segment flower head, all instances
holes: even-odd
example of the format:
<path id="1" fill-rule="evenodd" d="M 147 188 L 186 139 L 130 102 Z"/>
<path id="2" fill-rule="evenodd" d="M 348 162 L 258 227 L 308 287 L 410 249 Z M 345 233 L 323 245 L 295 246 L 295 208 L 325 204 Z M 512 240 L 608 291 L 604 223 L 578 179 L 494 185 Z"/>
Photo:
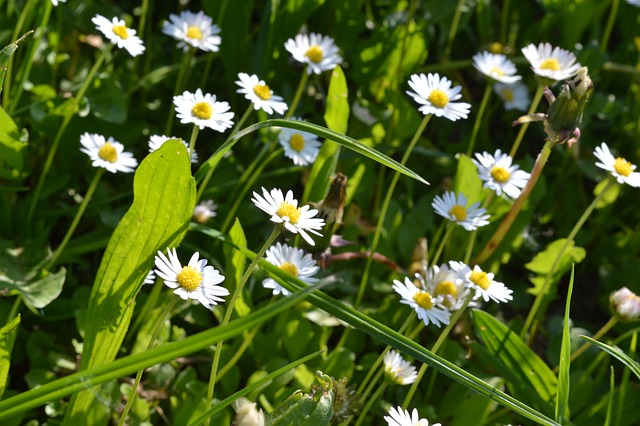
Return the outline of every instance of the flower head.
<path id="1" fill-rule="evenodd" d="M 502 100 L 504 103 L 504 108 L 507 110 L 514 110 L 526 111 L 528 108 L 530 103 L 529 94 L 527 88 L 524 84 L 517 82 L 518 83 L 510 84 L 496 83 L 493 87 L 494 90 Z"/>
<path id="2" fill-rule="evenodd" d="M 519 165 L 512 165 L 512 158 L 507 154 L 503 154 L 500 149 L 496 149 L 494 156 L 486 152 L 475 154 L 477 160 L 473 160 L 478 170 L 480 179 L 484 181 L 484 187 L 494 190 L 499 197 L 503 192 L 508 196 L 514 199 L 518 198 L 521 192 L 521 189 L 525 187 L 528 181 L 530 174 L 519 169 Z"/>
<path id="3" fill-rule="evenodd" d="M 136 31 L 127 27 L 124 20 L 119 19 L 115 17 L 110 21 L 103 16 L 97 14 L 92 20 L 98 30 L 104 34 L 112 43 L 117 45 L 120 48 L 124 48 L 134 57 L 143 53 L 145 48 L 141 39 L 135 35 Z"/>
<path id="4" fill-rule="evenodd" d="M 312 164 L 315 160 L 318 154 L 322 144 L 318 139 L 316 135 L 306 132 L 288 128 L 281 128 L 278 136 L 278 140 L 284 150 L 284 155 L 293 160 L 295 165 L 304 166 Z M 301 119 L 293 117 L 292 119 L 301 121 Z"/>
<path id="5" fill-rule="evenodd" d="M 195 206 L 193 214 L 193 220 L 200 224 L 204 224 L 210 219 L 216 216 L 217 214 L 215 210 L 217 209 L 217 205 L 213 202 L 214 201 L 210 199 L 202 202 Z"/>
<path id="6" fill-rule="evenodd" d="M 538 75 L 545 78 L 557 81 L 565 80 L 575 75 L 578 70 L 581 66 L 577 61 L 576 55 L 564 49 L 557 47 L 552 47 L 550 43 L 541 43 L 536 47 L 534 43 L 522 48 L 522 52 L 531 65 L 531 69 Z"/>
<path id="7" fill-rule="evenodd" d="M 154 270 L 153 269 L 149 271 L 145 277 L 143 284 L 154 284 L 156 279 L 156 275 Z"/>
<path id="8" fill-rule="evenodd" d="M 263 426 L 265 423 L 263 411 L 259 408 L 255 402 L 250 402 L 247 398 L 241 397 L 232 403 L 232 406 L 236 412 L 236 415 L 232 424 L 239 426 Z"/>
<path id="9" fill-rule="evenodd" d="M 610 304 L 615 315 L 622 320 L 626 322 L 635 321 L 640 319 L 640 297 L 626 287 L 624 287 L 610 294 Z"/>
<path id="10" fill-rule="evenodd" d="M 199 253 L 195 252 L 192 256 L 187 266 L 182 266 L 174 249 L 168 249 L 168 259 L 162 252 L 158 251 L 158 255 L 155 258 L 156 272 L 159 277 L 163 279 L 166 285 L 174 290 L 174 294 L 178 295 L 184 300 L 191 299 L 196 300 L 209 309 L 218 303 L 224 301 L 223 297 L 229 295 L 229 290 L 218 284 L 224 281 L 224 277 L 212 266 L 207 266 L 207 259 L 199 259 Z"/>
<path id="11" fill-rule="evenodd" d="M 445 192 L 442 197 L 436 196 L 432 202 L 432 206 L 438 214 L 448 219 L 461 226 L 468 231 L 472 231 L 479 227 L 487 225 L 489 217 L 486 213 L 486 209 L 479 207 L 480 203 L 475 203 L 467 207 L 467 198 L 462 194 L 457 195 L 452 192 Z"/>
<path id="12" fill-rule="evenodd" d="M 270 115 L 276 112 L 279 114 L 283 114 L 288 108 L 282 97 L 274 95 L 273 92 L 268 85 L 266 85 L 264 81 L 259 79 L 256 75 L 249 75 L 245 73 L 239 73 L 238 76 L 239 80 L 235 83 L 241 87 L 237 91 L 237 93 L 245 94 L 245 98 L 251 101 L 255 110 L 262 109 L 268 114 Z"/>
<path id="13" fill-rule="evenodd" d="M 482 271 L 480 267 L 476 265 L 473 270 L 467 265 L 461 262 L 454 261 L 450 261 L 449 264 L 451 268 L 459 274 L 460 278 L 464 280 L 466 286 L 475 291 L 475 299 L 482 297 L 486 303 L 491 299 L 497 302 L 507 302 L 513 299 L 512 294 L 512 290 L 508 289 L 503 283 L 494 280 L 494 274 Z"/>
<path id="14" fill-rule="evenodd" d="M 448 325 L 450 317 L 450 312 L 442 305 L 443 297 L 437 297 L 428 292 L 423 289 L 419 289 L 409 278 L 405 278 L 404 283 L 398 280 L 394 280 L 393 288 L 401 297 L 400 303 L 408 305 L 416 311 L 418 318 L 422 320 L 426 326 L 432 323 L 439 328 L 441 324 Z"/>
<path id="15" fill-rule="evenodd" d="M 463 102 L 452 102 L 461 98 L 461 86 L 452 87 L 452 82 L 445 77 L 440 78 L 438 74 L 430 74 L 427 75 L 423 74 L 413 74 L 408 84 L 414 90 L 405 92 L 409 95 L 418 103 L 422 105 L 418 110 L 424 114 L 434 114 L 438 117 L 444 117 L 452 121 L 455 121 L 462 118 L 467 118 L 471 105 Z"/>
<path id="16" fill-rule="evenodd" d="M 473 64 L 475 68 L 486 76 L 498 82 L 506 84 L 511 84 L 521 80 L 522 76 L 516 75 L 517 71 L 515 66 L 505 55 L 492 53 L 485 51 L 473 55 Z"/>
<path id="17" fill-rule="evenodd" d="M 436 264 L 430 268 L 426 268 L 422 273 L 417 273 L 416 276 L 421 288 L 431 294 L 435 297 L 441 299 L 441 305 L 451 311 L 456 311 L 462 307 L 469 293 L 469 289 L 465 285 L 463 280 L 459 278 L 458 274 L 449 268 L 446 264 L 442 264 L 439 268 Z"/>
<path id="18" fill-rule="evenodd" d="M 610 172 L 613 177 L 621 184 L 627 184 L 634 187 L 640 187 L 640 173 L 633 171 L 638 167 L 621 157 L 614 157 L 605 142 L 602 142 L 601 146 L 596 148 L 594 154 L 601 162 L 596 162 L 596 166 L 597 166 Z"/>
<path id="19" fill-rule="evenodd" d="M 191 47 L 210 52 L 217 52 L 221 43 L 220 28 L 216 25 L 212 24 L 212 18 L 206 15 L 202 11 L 195 13 L 188 11 L 182 11 L 180 15 L 170 14 L 169 21 L 164 22 L 162 28 L 163 33 L 168 35 L 179 41 L 178 47 L 186 51 Z"/>
<path id="20" fill-rule="evenodd" d="M 181 123 L 193 123 L 201 129 L 208 127 L 219 132 L 223 132 L 228 128 L 232 127 L 234 114 L 233 112 L 227 112 L 231 108 L 227 102 L 216 102 L 216 96 L 208 93 L 203 95 L 201 89 L 197 89 L 195 93 L 191 93 L 186 90 L 181 96 L 174 96 L 173 101 L 176 107 L 177 117 L 181 119 Z"/>
<path id="21" fill-rule="evenodd" d="M 307 284 L 312 284 L 318 280 L 312 276 L 320 269 L 310 254 L 305 254 L 304 250 L 279 243 L 270 247 L 267 251 L 265 257 L 268 262 L 291 274 Z M 267 278 L 262 283 L 263 287 L 273 290 L 273 295 L 283 294 L 285 297 L 291 293 L 271 278 Z"/>
<path id="22" fill-rule="evenodd" d="M 133 172 L 138 163 L 131 153 L 123 152 L 124 146 L 110 137 L 106 141 L 104 136 L 97 134 L 90 134 L 86 132 L 80 136 L 80 141 L 83 147 L 80 150 L 88 155 L 93 162 L 92 165 L 95 167 L 102 167 L 113 173 L 120 171 L 126 173 Z"/>
<path id="23" fill-rule="evenodd" d="M 338 48 L 331 37 L 313 33 L 309 34 L 297 34 L 295 39 L 288 39 L 284 46 L 286 50 L 290 52 L 295 60 L 307 65 L 307 74 L 311 73 L 320 74 L 324 71 L 331 70 L 341 63 L 342 59 L 338 53 Z"/>
<path id="24" fill-rule="evenodd" d="M 324 226 L 324 220 L 319 218 L 315 218 L 318 212 L 316 209 L 310 209 L 308 205 L 298 207 L 298 201 L 293 198 L 292 190 L 288 190 L 285 197 L 280 189 L 274 189 L 267 191 L 263 186 L 262 191 L 263 195 L 253 192 L 252 202 L 259 208 L 271 216 L 271 221 L 281 225 L 286 229 L 293 233 L 299 233 L 308 244 L 312 246 L 316 244 L 307 232 L 320 236 L 323 235 L 316 231 L 320 229 Z"/>
<path id="25" fill-rule="evenodd" d="M 402 407 L 392 407 L 389 411 L 389 416 L 384 416 L 385 422 L 386 420 L 389 426 L 429 426 L 428 420 L 423 418 L 419 418 L 419 414 L 415 407 L 411 413 L 407 410 L 403 410 Z M 440 423 L 431 425 L 434 426 L 441 426 Z"/>
<path id="26" fill-rule="evenodd" d="M 151 135 L 148 143 L 149 151 L 150 153 L 155 151 L 161 147 L 166 141 L 171 140 L 177 140 L 183 143 L 187 150 L 189 149 L 188 143 L 182 139 L 177 137 L 170 137 L 162 135 Z M 192 163 L 197 163 L 198 159 L 197 151 L 196 153 L 195 149 L 191 154 L 190 161 Z"/>
<path id="27" fill-rule="evenodd" d="M 389 350 L 384 357 L 384 371 L 386 377 L 396 384 L 405 385 L 413 383 L 417 378 L 417 372 L 415 367 L 408 361 L 404 360 L 400 354 L 394 350 Z"/>

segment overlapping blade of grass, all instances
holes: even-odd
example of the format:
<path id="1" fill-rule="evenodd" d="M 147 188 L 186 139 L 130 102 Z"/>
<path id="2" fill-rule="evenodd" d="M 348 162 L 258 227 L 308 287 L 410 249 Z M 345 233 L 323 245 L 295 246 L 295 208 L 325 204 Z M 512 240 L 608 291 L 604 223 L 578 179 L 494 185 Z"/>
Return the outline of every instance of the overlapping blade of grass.
<path id="1" fill-rule="evenodd" d="M 640 379 L 640 364 L 633 359 L 618 347 L 616 346 L 611 346 L 589 337 L 582 334 L 580 337 L 593 345 L 604 351 L 608 353 L 620 361 L 626 366 Z"/>
<path id="2" fill-rule="evenodd" d="M 570 338 L 571 334 L 569 325 L 570 321 L 570 307 L 574 281 L 574 265 L 572 265 L 571 274 L 566 302 L 562 337 L 560 358 L 559 365 L 557 394 L 555 418 L 560 424 L 564 424 L 569 418 L 569 403 L 570 381 L 570 368 L 571 346 Z"/>

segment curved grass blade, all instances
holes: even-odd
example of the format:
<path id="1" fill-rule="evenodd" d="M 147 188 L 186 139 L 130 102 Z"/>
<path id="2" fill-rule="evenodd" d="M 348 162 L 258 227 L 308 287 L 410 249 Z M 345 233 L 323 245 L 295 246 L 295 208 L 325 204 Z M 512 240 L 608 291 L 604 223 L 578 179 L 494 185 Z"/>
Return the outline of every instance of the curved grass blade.
<path id="1" fill-rule="evenodd" d="M 569 403 L 570 381 L 570 355 L 571 357 L 570 329 L 569 325 L 570 321 L 570 307 L 574 281 L 574 264 L 572 264 L 571 273 L 565 310 L 559 366 L 556 405 L 555 418 L 558 423 L 565 424 L 569 419 Z"/>
<path id="2" fill-rule="evenodd" d="M 620 348 L 616 346 L 610 346 L 584 335 L 580 335 L 581 338 L 592 344 L 616 358 L 629 368 L 640 380 L 640 364 L 634 360 L 624 352 Z"/>

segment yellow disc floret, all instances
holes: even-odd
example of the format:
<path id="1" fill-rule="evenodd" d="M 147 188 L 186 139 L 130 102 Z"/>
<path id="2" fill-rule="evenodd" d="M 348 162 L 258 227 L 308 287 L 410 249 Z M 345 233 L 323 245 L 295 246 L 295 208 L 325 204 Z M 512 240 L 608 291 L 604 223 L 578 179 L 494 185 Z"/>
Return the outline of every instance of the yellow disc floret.
<path id="1" fill-rule="evenodd" d="M 256 96 L 257 96 L 262 100 L 269 100 L 271 97 L 271 93 L 270 89 L 268 85 L 257 85 L 253 87 L 253 90 Z"/>
<path id="2" fill-rule="evenodd" d="M 117 150 L 111 143 L 107 142 L 98 150 L 98 156 L 103 160 L 112 163 L 116 162 L 118 158 Z"/>
<path id="3" fill-rule="evenodd" d="M 181 287 L 187 291 L 191 292 L 194 291 L 201 285 L 203 277 L 201 272 L 190 266 L 184 266 L 176 276 L 176 280 Z"/>
<path id="4" fill-rule="evenodd" d="M 449 281 L 440 281 L 436 286 L 434 291 L 434 295 L 438 296 L 439 295 L 448 295 L 454 297 L 452 298 L 457 298 L 458 292 L 457 286 L 453 282 Z"/>
<path id="5" fill-rule="evenodd" d="M 195 26 L 189 26 L 186 32 L 186 36 L 191 39 L 201 40 L 203 36 L 202 31 L 199 27 Z"/>
<path id="6" fill-rule="evenodd" d="M 323 57 L 323 50 L 317 45 L 313 45 L 309 47 L 309 49 L 305 52 L 304 56 L 306 56 L 311 62 L 318 63 L 322 61 Z"/>
<path id="7" fill-rule="evenodd" d="M 467 212 L 466 208 L 460 205 L 455 205 L 450 209 L 449 213 L 459 222 L 464 221 L 467 217 Z"/>
<path id="8" fill-rule="evenodd" d="M 444 108 L 449 102 L 449 98 L 445 92 L 439 89 L 433 89 L 429 95 L 427 99 L 431 104 L 438 108 Z"/>
<path id="9" fill-rule="evenodd" d="M 122 25 L 114 25 L 112 28 L 113 33 L 117 35 L 119 37 L 124 40 L 126 40 L 129 36 L 127 29 L 127 27 Z"/>
<path id="10" fill-rule="evenodd" d="M 500 77 L 504 76 L 504 72 L 498 67 L 494 67 L 490 70 L 490 74 L 494 75 L 495 76 Z"/>
<path id="11" fill-rule="evenodd" d="M 297 277 L 298 275 L 298 268 L 293 263 L 287 262 L 283 262 L 279 267 L 279 268 L 292 275 Z"/>
<path id="12" fill-rule="evenodd" d="M 507 88 L 505 88 L 502 90 L 502 94 L 506 102 L 513 102 L 514 98 L 514 95 L 512 90 Z"/>
<path id="13" fill-rule="evenodd" d="M 491 177 L 497 182 L 500 183 L 504 183 L 508 182 L 510 177 L 510 173 L 506 168 L 499 166 L 495 166 L 491 169 L 490 173 Z"/>
<path id="14" fill-rule="evenodd" d="M 485 272 L 481 271 L 472 271 L 469 278 L 472 282 L 480 287 L 484 290 L 488 289 L 491 283 L 491 280 Z"/>
<path id="15" fill-rule="evenodd" d="M 289 222 L 292 224 L 296 224 L 299 220 L 301 213 L 301 209 L 296 207 L 292 204 L 286 201 L 281 203 L 276 213 L 280 218 L 285 217 L 289 218 Z"/>
<path id="16" fill-rule="evenodd" d="M 294 133 L 290 138 L 289 143 L 290 145 L 295 151 L 300 152 L 304 149 L 305 143 L 304 137 L 300 134 L 298 133 Z"/>
<path id="17" fill-rule="evenodd" d="M 556 58 L 549 58 L 542 61 L 539 67 L 541 69 L 556 71 L 559 71 L 561 68 L 559 62 Z"/>
<path id="18" fill-rule="evenodd" d="M 622 176 L 627 177 L 632 173 L 633 169 L 633 164 L 627 161 L 623 158 L 618 157 L 615 160 L 613 167 L 616 172 L 617 173 Z"/>
<path id="19" fill-rule="evenodd" d="M 413 300 L 421 307 L 425 309 L 429 309 L 433 308 L 434 305 L 433 300 L 431 296 L 428 292 L 420 291 L 413 296 Z"/>
<path id="20" fill-rule="evenodd" d="M 191 111 L 192 115 L 200 119 L 206 120 L 211 118 L 213 112 L 213 108 L 209 103 L 205 102 L 197 102 L 193 107 Z"/>

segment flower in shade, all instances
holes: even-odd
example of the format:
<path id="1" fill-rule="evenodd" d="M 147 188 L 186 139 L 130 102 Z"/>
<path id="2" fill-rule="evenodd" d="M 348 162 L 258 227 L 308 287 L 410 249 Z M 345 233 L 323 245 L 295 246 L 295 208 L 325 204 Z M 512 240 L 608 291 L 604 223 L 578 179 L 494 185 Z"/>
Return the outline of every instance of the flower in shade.
<path id="1" fill-rule="evenodd" d="M 449 264 L 451 268 L 459 274 L 460 278 L 464 280 L 466 286 L 475 291 L 475 299 L 482 297 L 486 303 L 491 299 L 497 302 L 507 302 L 513 299 L 512 294 L 512 290 L 508 289 L 503 283 L 494 280 L 494 274 L 482 271 L 480 267 L 476 265 L 473 270 L 467 265 L 461 262 L 454 261 L 450 261 Z"/>
<path id="2" fill-rule="evenodd" d="M 437 73 L 433 74 L 413 74 L 408 84 L 414 90 L 405 92 L 409 95 L 418 103 L 422 105 L 418 110 L 424 114 L 433 114 L 439 117 L 443 116 L 448 119 L 454 121 L 463 118 L 467 118 L 471 105 L 463 102 L 452 102 L 461 98 L 461 86 L 452 87 L 452 82 L 445 77 L 440 78 Z"/>
<path id="3" fill-rule="evenodd" d="M 610 304 L 614 313 L 614 315 L 623 321 L 628 322 L 640 319 L 640 297 L 626 287 L 624 287 L 610 294 Z"/>
<path id="4" fill-rule="evenodd" d="M 307 65 L 307 74 L 313 73 L 320 74 L 324 71 L 330 70 L 334 68 L 342 62 L 342 58 L 338 53 L 338 48 L 331 37 L 313 33 L 309 34 L 297 34 L 295 39 L 288 39 L 285 45 L 285 49 L 290 52 L 295 60 Z"/>
<path id="5" fill-rule="evenodd" d="M 391 407 L 389 411 L 389 416 L 384 416 L 385 421 L 387 422 L 388 426 L 429 426 L 428 420 L 423 418 L 421 419 L 417 410 L 415 407 L 411 413 L 407 410 L 403 410 L 402 407 Z M 438 423 L 431 426 L 442 426 Z"/>
<path id="6" fill-rule="evenodd" d="M 235 83 L 241 87 L 237 91 L 237 93 L 245 94 L 245 98 L 251 101 L 255 110 L 262 109 L 268 114 L 270 115 L 276 112 L 279 114 L 283 114 L 288 108 L 282 97 L 274 95 L 273 92 L 268 85 L 266 85 L 264 81 L 259 79 L 256 75 L 249 75 L 245 73 L 239 73 L 238 76 L 239 80 Z"/>
<path id="7" fill-rule="evenodd" d="M 276 223 L 293 233 L 299 233 L 309 245 L 314 246 L 315 244 L 308 232 L 321 236 L 318 231 L 324 226 L 324 220 L 316 217 L 318 210 L 312 209 L 307 205 L 298 208 L 298 201 L 293 198 L 292 190 L 288 190 L 285 197 L 280 189 L 273 189 L 269 191 L 263 187 L 262 190 L 263 195 L 253 192 L 252 202 L 259 208 L 271 216 L 271 221 Z"/>
<path id="8" fill-rule="evenodd" d="M 639 7 L 640 7 L 640 0 L 626 0 L 627 3 L 634 6 Z"/>
<path id="9" fill-rule="evenodd" d="M 473 64 L 475 68 L 486 76 L 498 82 L 506 84 L 511 84 L 521 80 L 522 76 L 516 75 L 517 71 L 515 66 L 505 55 L 492 53 L 486 51 L 480 52 L 473 56 Z"/>
<path id="10" fill-rule="evenodd" d="M 233 112 L 227 112 L 231 108 L 227 102 L 216 102 L 216 96 L 208 93 L 203 95 L 201 89 L 197 89 L 195 93 L 191 93 L 186 90 L 181 96 L 174 96 L 173 100 L 178 118 L 184 123 L 192 123 L 196 125 L 201 129 L 208 127 L 219 132 L 223 132 L 228 128 L 232 127 L 234 114 Z"/>
<path id="11" fill-rule="evenodd" d="M 602 142 L 601 146 L 596 148 L 594 154 L 601 162 L 596 162 L 596 166 L 597 166 L 610 172 L 613 177 L 621 184 L 627 184 L 634 187 L 640 187 L 640 173 L 633 171 L 636 169 L 636 165 L 631 163 L 622 157 L 614 157 L 605 142 Z"/>
<path id="12" fill-rule="evenodd" d="M 430 268 L 427 268 L 421 273 L 416 274 L 420 287 L 434 296 L 442 300 L 442 305 L 450 311 L 460 310 L 469 294 L 469 290 L 465 285 L 463 280 L 459 278 L 458 274 L 449 268 L 445 263 L 440 266 L 434 265 Z"/>
<path id="13" fill-rule="evenodd" d="M 448 219 L 461 226 L 468 231 L 472 231 L 480 227 L 488 224 L 489 215 L 486 214 L 486 209 L 482 208 L 478 202 L 468 206 L 466 197 L 462 194 L 457 195 L 453 192 L 446 192 L 441 196 L 435 196 L 432 206 L 438 214 Z"/>
<path id="14" fill-rule="evenodd" d="M 212 24 L 212 18 L 206 15 L 202 11 L 195 13 L 188 11 L 182 11 L 180 15 L 170 14 L 169 21 L 164 22 L 162 28 L 163 33 L 168 35 L 179 41 L 178 46 L 186 51 L 191 47 L 211 52 L 217 52 L 221 43 L 220 28 L 216 25 Z"/>
<path id="15" fill-rule="evenodd" d="M 124 146 L 110 137 L 106 141 L 104 135 L 85 133 L 80 136 L 80 141 L 83 147 L 80 150 L 88 155 L 93 162 L 92 165 L 95 167 L 102 167 L 113 173 L 120 171 L 126 173 L 133 172 L 138 163 L 131 153 L 124 152 Z"/>
<path id="16" fill-rule="evenodd" d="M 170 137 L 162 135 L 151 135 L 148 144 L 150 153 L 155 151 L 161 147 L 166 141 L 171 140 L 177 140 L 183 143 L 188 151 L 189 147 L 188 143 L 180 138 L 176 137 Z M 194 150 L 191 154 L 190 159 L 191 163 L 197 163 L 198 159 L 197 153 L 194 148 Z"/>
<path id="17" fill-rule="evenodd" d="M 541 43 L 536 47 L 534 43 L 522 48 L 522 52 L 531 65 L 531 69 L 538 75 L 545 78 L 557 81 L 568 79 L 577 73 L 581 66 L 574 54 L 564 49 L 557 47 L 552 47 L 550 43 Z"/>
<path id="18" fill-rule="evenodd" d="M 521 189 L 525 187 L 530 177 L 529 173 L 519 170 L 519 165 L 512 165 L 512 158 L 507 154 L 503 154 L 500 149 L 496 149 L 494 156 L 486 152 L 475 154 L 477 160 L 473 160 L 478 170 L 479 176 L 484 183 L 484 187 L 494 190 L 499 197 L 503 193 L 514 199 L 518 198 L 521 192 Z"/>
<path id="19" fill-rule="evenodd" d="M 405 278 L 404 283 L 398 280 L 394 280 L 393 288 L 401 297 L 400 303 L 408 305 L 416 311 L 418 318 L 422 320 L 426 326 L 432 323 L 439 328 L 441 324 L 448 325 L 450 317 L 450 312 L 442 305 L 443 297 L 437 297 L 426 291 L 417 287 L 409 278 Z"/>
<path id="20" fill-rule="evenodd" d="M 229 295 L 229 291 L 225 287 L 218 285 L 225 279 L 213 266 L 207 265 L 207 259 L 199 259 L 199 253 L 195 252 L 192 256 L 187 266 L 182 266 L 174 249 L 168 249 L 168 259 L 160 250 L 155 258 L 156 274 L 163 279 L 166 285 L 174 290 L 174 293 L 184 300 L 191 299 L 196 300 L 209 309 L 218 303 L 224 301 L 223 297 Z"/>
<path id="21" fill-rule="evenodd" d="M 516 110 L 525 111 L 528 109 L 530 101 L 527 88 L 524 84 L 517 82 L 518 83 L 510 84 L 496 83 L 493 87 L 494 90 L 502 100 L 504 104 L 504 108 L 507 110 Z"/>
<path id="22" fill-rule="evenodd" d="M 304 250 L 279 243 L 277 243 L 268 249 L 265 255 L 267 261 L 308 284 L 314 283 L 319 279 L 312 277 L 319 269 L 316 262 L 311 256 L 311 254 L 305 254 Z M 283 294 L 286 297 L 291 293 L 271 278 L 267 278 L 262 283 L 263 287 L 273 290 L 273 295 Z"/>
<path id="23" fill-rule="evenodd" d="M 306 132 L 289 128 L 281 128 L 278 136 L 278 140 L 284 150 L 284 155 L 293 160 L 295 165 L 304 166 L 311 164 L 315 161 L 322 144 L 318 139 L 316 135 Z M 297 118 L 292 118 L 295 120 L 301 120 Z"/>
<path id="24" fill-rule="evenodd" d="M 413 383 L 417 378 L 417 372 L 415 367 L 408 361 L 404 360 L 400 354 L 392 349 L 385 354 L 383 362 L 384 362 L 384 372 L 386 377 L 396 384 L 405 385 Z"/>
<path id="25" fill-rule="evenodd" d="M 135 35 L 136 31 L 127 27 L 124 20 L 119 19 L 115 17 L 110 21 L 103 16 L 97 14 L 92 20 L 98 30 L 104 34 L 110 41 L 118 46 L 118 48 L 124 48 L 134 57 L 143 53 L 145 48 L 141 39 Z"/>
<path id="26" fill-rule="evenodd" d="M 217 214 L 216 212 L 217 206 L 214 202 L 210 199 L 202 202 L 195 206 L 193 214 L 193 220 L 200 224 L 204 224 L 210 219 L 216 216 Z"/>

